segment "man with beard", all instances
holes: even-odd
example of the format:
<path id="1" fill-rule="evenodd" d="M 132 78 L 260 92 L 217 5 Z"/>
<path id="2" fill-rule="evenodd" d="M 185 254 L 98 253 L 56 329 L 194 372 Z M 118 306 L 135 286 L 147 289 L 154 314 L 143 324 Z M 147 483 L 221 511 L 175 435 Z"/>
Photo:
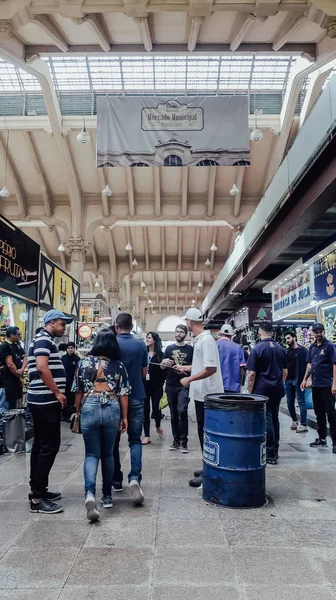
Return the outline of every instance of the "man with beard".
<path id="1" fill-rule="evenodd" d="M 336 384 L 336 349 L 334 344 L 325 338 L 325 329 L 323 324 L 319 323 L 315 323 L 312 328 L 315 338 L 315 342 L 309 347 L 308 362 L 306 372 L 300 388 L 303 390 L 307 387 L 307 381 L 310 376 L 312 377 L 312 391 L 314 410 L 317 420 L 317 429 L 319 437 L 309 445 L 312 447 L 326 447 L 327 443 L 326 439 L 327 435 L 326 416 L 327 414 L 329 423 L 330 433 L 332 439 L 333 451 L 336 455 L 336 413 L 335 406 Z"/>
<path id="2" fill-rule="evenodd" d="M 308 352 L 306 348 L 298 344 L 295 332 L 288 332 L 284 338 L 288 347 L 287 352 L 287 369 L 288 373 L 285 385 L 285 389 L 286 393 L 288 410 L 292 419 L 291 429 L 298 433 L 307 432 L 307 411 L 304 391 L 301 390 L 300 386 L 305 374 L 308 356 Z M 297 421 L 295 406 L 295 399 L 297 399 L 300 411 L 300 425 Z"/>
<path id="3" fill-rule="evenodd" d="M 193 348 L 185 342 L 188 332 L 186 325 L 177 325 L 175 332 L 175 337 L 176 343 L 171 345 L 166 348 L 161 365 L 162 369 L 168 369 L 166 381 L 166 390 L 171 416 L 171 425 L 173 437 L 173 442 L 168 450 L 174 451 L 180 448 L 182 453 L 188 453 L 188 417 L 189 391 L 189 386 L 183 387 L 181 384 L 181 380 L 186 374 L 184 367 L 192 365 L 193 352 Z"/>

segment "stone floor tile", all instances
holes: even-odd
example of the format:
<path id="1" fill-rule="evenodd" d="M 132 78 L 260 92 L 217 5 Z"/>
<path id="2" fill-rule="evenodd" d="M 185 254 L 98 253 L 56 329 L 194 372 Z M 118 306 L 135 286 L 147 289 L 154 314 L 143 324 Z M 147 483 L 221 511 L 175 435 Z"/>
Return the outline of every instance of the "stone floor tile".
<path id="1" fill-rule="evenodd" d="M 104 586 L 96 585 L 98 586 L 66 586 L 57 600 L 73 600 L 78 597 L 81 600 L 151 600 L 151 588 L 148 586 L 126 585 Z"/>
<path id="2" fill-rule="evenodd" d="M 268 600 L 272 597 L 272 600 L 316 600 L 317 598 L 320 600 L 334 600 L 332 589 L 326 585 L 325 586 L 303 585 L 294 585 L 268 586 L 252 585 L 250 586 L 244 586 L 244 591 L 246 600 Z"/>
<path id="3" fill-rule="evenodd" d="M 195 495 L 194 499 L 190 498 L 186 501 L 183 496 L 179 497 L 161 498 L 160 502 L 159 513 L 160 517 L 168 519 L 175 519 L 177 515 L 182 520 L 196 519 L 196 520 L 209 518 L 219 520 L 218 509 L 216 506 L 206 503 L 202 498 L 200 490 L 195 489 Z"/>
<path id="4" fill-rule="evenodd" d="M 91 586 L 102 585 L 110 586 L 113 585 L 149 585 L 150 569 L 153 553 L 150 549 L 144 548 L 140 551 L 136 548 L 84 548 L 80 553 L 67 581 L 67 585 Z"/>
<path id="5" fill-rule="evenodd" d="M 200 585 L 195 586 L 191 584 L 187 586 L 181 585 L 160 585 L 154 586 L 152 600 L 203 600 L 207 598 L 210 600 L 243 600 L 242 590 L 237 586 L 222 583 L 219 585 L 208 585 L 204 586 Z"/>
<path id="6" fill-rule="evenodd" d="M 50 547 L 50 540 L 52 540 L 52 546 L 56 548 L 75 548 L 80 549 L 83 545 L 90 532 L 91 528 L 89 523 L 84 521 L 80 522 L 68 522 L 50 521 L 50 514 L 49 520 L 39 521 L 33 521 L 15 541 L 15 547 L 25 548 L 30 550 L 41 549 Z"/>
<path id="7" fill-rule="evenodd" d="M 141 517 L 132 519 L 127 518 L 113 519 L 92 527 L 85 543 L 85 547 L 100 548 L 124 548 L 128 547 L 139 548 L 149 548 L 153 547 L 155 541 L 156 523 L 156 519 L 149 517 Z"/>
<path id="8" fill-rule="evenodd" d="M 13 590 L 0 589 L 0 600 L 58 600 L 61 589 L 35 588 L 32 589 L 26 590 L 17 589 Z"/>
<path id="9" fill-rule="evenodd" d="M 8 521 L 1 511 L 0 524 L 0 552 L 6 551 L 15 543 L 17 539 L 20 535 L 27 527 L 27 521 Z"/>
<path id="10" fill-rule="evenodd" d="M 329 503 L 325 501 L 309 500 L 304 499 L 300 500 L 282 499 L 275 499 L 275 504 L 284 519 L 289 521 L 296 520 L 317 521 L 315 520 L 336 521 L 336 506 L 334 507 Z"/>
<path id="11" fill-rule="evenodd" d="M 78 550 L 66 548 L 62 548 L 62 552 L 56 552 L 51 543 L 49 548 L 37 549 L 33 554 L 26 549 L 18 548 L 12 548 L 4 555 L 0 561 L 0 588 L 8 589 L 14 588 L 27 589 L 43 587 L 48 588 L 61 588 L 64 584 L 74 561 L 78 553 Z"/>
<path id="12" fill-rule="evenodd" d="M 309 560 L 313 562 L 315 568 L 317 568 L 323 575 L 329 584 L 336 586 L 336 548 L 316 548 L 312 549 L 310 548 L 306 550 L 306 554 L 309 556 Z"/>
<path id="13" fill-rule="evenodd" d="M 298 547 L 300 543 L 291 531 L 290 524 L 278 519 L 273 519 L 253 520 L 241 519 L 237 516 L 234 520 L 223 521 L 224 530 L 229 546 L 256 547 L 266 548 L 267 547 L 277 548 L 282 547 Z"/>
<path id="14" fill-rule="evenodd" d="M 210 549 L 207 547 L 193 546 L 195 547 L 161 547 L 157 548 L 154 562 L 154 574 L 153 576 L 154 584 L 170 584 L 185 585 L 194 584 L 211 585 L 223 583 L 233 583 L 235 580 L 235 569 L 230 552 L 220 547 L 214 547 Z"/>
<path id="15" fill-rule="evenodd" d="M 315 522 L 312 520 L 308 523 L 305 521 L 290 521 L 291 532 L 304 548 L 314 548 L 318 547 L 325 548 L 336 548 L 336 521 L 319 521 Z"/>
<path id="16" fill-rule="evenodd" d="M 233 558 L 235 562 L 240 582 L 245 584 L 268 585 L 271 577 L 273 586 L 287 585 L 289 581 L 294 581 L 299 585 L 304 585 L 311 584 L 315 585 L 327 583 L 326 579 L 305 552 L 297 548 L 282 548 L 284 549 L 272 548 L 271 552 L 268 548 L 252 548 L 242 548 L 234 547 L 232 550 Z"/>
<path id="17" fill-rule="evenodd" d="M 217 518 L 214 522 L 212 519 L 192 521 L 194 520 L 175 520 L 159 518 L 157 527 L 156 546 L 193 546 L 197 547 L 214 546 L 221 546 L 227 549 L 228 545 L 222 526 L 218 523 Z"/>

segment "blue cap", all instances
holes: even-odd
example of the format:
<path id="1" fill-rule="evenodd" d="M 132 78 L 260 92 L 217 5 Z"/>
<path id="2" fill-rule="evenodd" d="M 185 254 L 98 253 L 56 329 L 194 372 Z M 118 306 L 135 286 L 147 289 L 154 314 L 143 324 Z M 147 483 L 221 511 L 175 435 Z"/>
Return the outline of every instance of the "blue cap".
<path id="1" fill-rule="evenodd" d="M 53 320 L 57 320 L 59 319 L 63 320 L 68 324 L 72 323 L 73 319 L 71 317 L 67 317 L 62 311 L 56 309 L 52 309 L 45 314 L 44 319 L 44 323 L 46 324 Z"/>

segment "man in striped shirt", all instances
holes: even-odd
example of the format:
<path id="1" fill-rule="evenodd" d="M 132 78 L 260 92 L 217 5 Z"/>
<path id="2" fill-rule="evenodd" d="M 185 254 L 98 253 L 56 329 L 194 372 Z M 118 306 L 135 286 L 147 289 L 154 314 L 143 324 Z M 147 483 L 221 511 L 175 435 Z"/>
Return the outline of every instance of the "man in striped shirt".
<path id="1" fill-rule="evenodd" d="M 60 310 L 52 310 L 46 313 L 44 320 L 45 327 L 37 334 L 30 345 L 28 353 L 28 365 L 29 383 L 27 399 L 33 418 L 35 435 L 31 455 L 31 471 L 30 476 L 31 494 L 29 494 L 31 512 L 51 514 L 62 512 L 63 508 L 54 501 L 61 498 L 61 494 L 48 492 L 48 484 L 49 474 L 60 447 L 60 424 L 61 410 L 66 404 L 65 390 L 66 384 L 66 377 L 64 368 L 54 341 L 54 337 L 62 337 L 65 332 L 66 324 L 71 323 L 72 319 L 65 316 Z"/>

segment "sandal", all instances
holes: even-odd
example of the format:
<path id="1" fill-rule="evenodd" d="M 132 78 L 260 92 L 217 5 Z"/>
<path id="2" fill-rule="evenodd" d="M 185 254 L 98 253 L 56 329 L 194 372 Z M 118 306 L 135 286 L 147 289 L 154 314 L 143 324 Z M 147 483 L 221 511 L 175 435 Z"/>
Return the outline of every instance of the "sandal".
<path id="1" fill-rule="evenodd" d="M 156 429 L 157 435 L 161 438 L 165 437 L 164 436 L 164 432 L 162 428 L 160 427 Z"/>
<path id="2" fill-rule="evenodd" d="M 145 437 L 142 441 L 142 445 L 147 445 L 151 443 L 151 441 L 149 437 Z"/>

